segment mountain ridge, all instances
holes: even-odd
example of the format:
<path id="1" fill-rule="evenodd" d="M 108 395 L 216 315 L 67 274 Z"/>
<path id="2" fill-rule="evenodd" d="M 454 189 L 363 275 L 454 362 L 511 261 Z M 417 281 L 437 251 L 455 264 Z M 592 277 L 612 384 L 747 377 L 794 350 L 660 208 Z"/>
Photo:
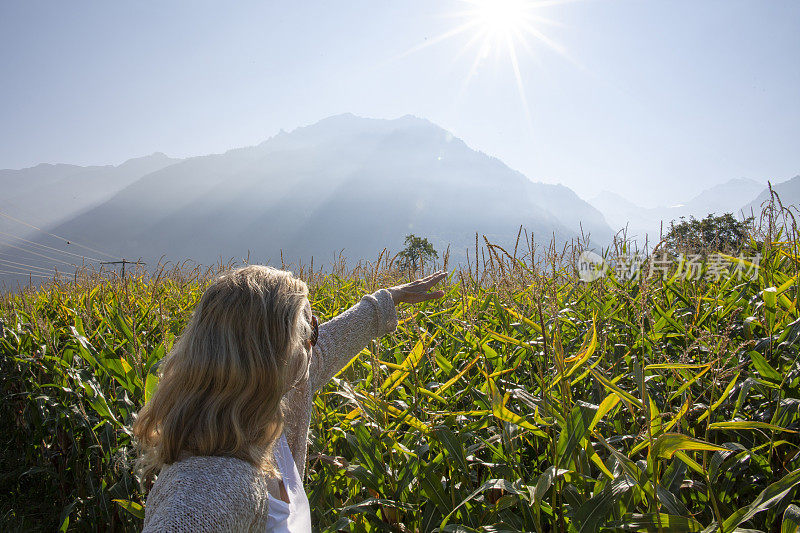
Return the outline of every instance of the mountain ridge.
<path id="1" fill-rule="evenodd" d="M 54 226 L 106 200 L 140 177 L 179 161 L 159 152 L 148 155 L 129 159 L 118 165 L 95 165 L 85 166 L 44 163 L 21 169 L 0 169 L 0 188 L 4 193 L 0 200 L 0 211 L 15 218 L 25 220 L 41 228 Z M 32 228 L 12 221 L 6 217 L 0 217 L 0 231 L 25 238 L 33 234 Z"/>
<path id="2" fill-rule="evenodd" d="M 762 182 L 747 178 L 733 178 L 722 183 L 709 187 L 680 204 L 673 206 L 642 207 L 612 191 L 603 191 L 588 200 L 605 215 L 611 227 L 628 227 L 628 235 L 633 237 L 641 244 L 647 235 L 649 242 L 655 242 L 662 230 L 665 234 L 669 228 L 670 221 L 678 221 L 682 217 L 704 218 L 710 214 L 721 215 L 728 212 L 741 217 L 744 203 L 757 196 L 764 196 L 765 186 Z"/>
<path id="3" fill-rule="evenodd" d="M 578 238 L 581 221 L 593 244 L 607 244 L 613 234 L 601 213 L 566 186 L 534 182 L 494 157 L 472 148 L 446 130 L 428 120 L 408 115 L 395 119 L 371 119 L 345 114 L 328 117 L 314 124 L 279 133 L 253 146 L 179 160 L 137 178 L 100 204 L 52 228 L 52 232 L 127 259 L 140 257 L 151 265 L 163 257 L 176 262 L 188 257 L 205 265 L 250 254 L 251 261 L 283 257 L 292 262 L 314 258 L 316 265 L 342 250 L 350 260 L 376 259 L 383 248 L 398 252 L 407 233 L 428 237 L 442 253 L 450 244 L 451 264 L 464 259 L 466 249 L 474 246 L 475 233 L 485 234 L 494 243 L 513 247 L 520 225 L 533 232 L 537 243 L 555 238 L 560 242 Z M 42 236 L 37 241 L 47 245 L 49 240 Z"/>

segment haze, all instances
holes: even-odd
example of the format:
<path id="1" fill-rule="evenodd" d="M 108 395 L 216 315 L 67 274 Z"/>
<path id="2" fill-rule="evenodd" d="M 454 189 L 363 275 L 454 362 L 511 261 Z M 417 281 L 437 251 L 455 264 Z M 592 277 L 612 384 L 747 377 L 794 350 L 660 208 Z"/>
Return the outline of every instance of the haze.
<path id="1" fill-rule="evenodd" d="M 607 189 L 644 206 L 671 205 L 733 178 L 784 181 L 800 172 L 800 60 L 800 4 L 793 2 L 598 0 L 542 3 L 534 12 L 552 22 L 535 25 L 555 46 L 535 37 L 517 46 L 519 84 L 509 54 L 496 49 L 476 63 L 477 46 L 466 47 L 475 36 L 469 30 L 437 42 L 438 37 L 457 27 L 466 2 L 202 2 L 5 2 L 0 5 L 0 102 L 0 168 L 18 169 L 46 162 L 88 165 L 119 164 L 128 159 L 157 152 L 180 158 L 254 145 L 278 133 L 344 112 L 375 118 L 394 118 L 410 114 L 435 122 L 476 149 L 496 157 L 534 181 L 565 184 L 586 200 Z"/>

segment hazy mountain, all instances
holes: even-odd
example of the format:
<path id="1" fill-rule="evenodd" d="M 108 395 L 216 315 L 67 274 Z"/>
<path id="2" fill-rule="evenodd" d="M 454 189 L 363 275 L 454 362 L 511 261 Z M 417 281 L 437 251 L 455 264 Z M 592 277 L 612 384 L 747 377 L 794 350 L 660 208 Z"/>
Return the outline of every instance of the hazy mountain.
<path id="1" fill-rule="evenodd" d="M 493 242 L 512 247 L 520 224 L 530 231 L 541 248 L 554 236 L 562 242 L 578 235 L 581 223 L 594 244 L 607 244 L 613 234 L 601 213 L 564 186 L 535 183 L 498 160 L 470 148 L 463 142 L 429 121 L 409 116 L 393 120 L 364 119 L 346 113 L 276 136 L 256 146 L 181 161 L 141 177 L 99 205 L 53 228 L 52 232 L 127 259 L 141 258 L 152 265 L 164 254 L 166 260 L 179 261 L 187 258 L 205 264 L 250 255 L 251 262 L 279 261 L 281 250 L 287 261 L 327 263 L 340 251 L 351 261 L 362 259 L 374 260 L 386 246 L 393 254 L 401 249 L 407 233 L 428 237 L 440 252 L 451 244 L 451 260 L 464 259 L 466 249 L 474 246 L 475 232 L 486 235 Z"/>
<path id="2" fill-rule="evenodd" d="M 0 212 L 41 228 L 56 225 L 106 200 L 140 177 L 165 167 L 177 161 L 161 153 L 156 153 L 149 156 L 129 160 L 119 166 L 81 166 L 61 164 L 40 164 L 34 167 L 17 170 L 0 170 Z M 0 215 L 0 239 L 0 243 L 9 240 L 9 234 L 24 237 L 36 232 L 31 228 Z"/>
<path id="3" fill-rule="evenodd" d="M 710 214 L 720 215 L 724 213 L 738 214 L 743 203 L 761 191 L 765 185 L 754 180 L 739 177 L 714 186 L 679 205 L 648 208 L 637 205 L 610 191 L 603 191 L 589 201 L 601 211 L 613 229 L 619 230 L 628 225 L 628 236 L 636 238 L 641 245 L 646 235 L 649 236 L 649 243 L 654 244 L 658 241 L 663 226 L 663 231 L 665 235 L 669 228 L 670 221 L 679 221 L 680 217 L 704 218 Z"/>
<path id="4" fill-rule="evenodd" d="M 643 238 L 646 233 L 650 233 L 652 238 L 654 226 L 656 236 L 658 232 L 658 222 L 663 216 L 664 208 L 646 208 L 636 204 L 616 193 L 605 190 L 590 200 L 590 201 L 605 217 L 610 226 L 615 230 L 620 231 L 627 226 L 629 238 L 635 236 Z"/>
<path id="5" fill-rule="evenodd" d="M 800 206 L 800 174 L 786 181 L 772 185 L 773 190 L 777 193 L 782 204 L 786 207 L 792 205 L 796 207 Z M 741 211 L 747 216 L 753 214 L 757 217 L 761 210 L 762 203 L 767 202 L 770 198 L 769 188 L 762 188 L 761 192 L 751 201 L 741 207 Z"/>
<path id="6" fill-rule="evenodd" d="M 720 215 L 724 213 L 737 213 L 743 199 L 751 198 L 762 190 L 766 183 L 744 178 L 733 179 L 705 190 L 686 204 L 687 212 L 697 218 L 703 218 L 709 214 Z"/>

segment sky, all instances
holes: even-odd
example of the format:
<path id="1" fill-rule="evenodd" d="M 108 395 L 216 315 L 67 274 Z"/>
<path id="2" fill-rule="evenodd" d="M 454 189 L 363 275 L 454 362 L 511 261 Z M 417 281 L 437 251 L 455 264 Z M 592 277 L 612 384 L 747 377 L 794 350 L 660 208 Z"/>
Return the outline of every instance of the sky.
<path id="1" fill-rule="evenodd" d="M 494 15 L 491 6 L 475 15 L 476 6 L 463 0 L 238 2 L 136 0 L 132 2 L 2 0 L 0 14 L 0 168 L 24 168 L 38 163 L 113 164 L 159 151 L 175 158 L 203 155 L 256 144 L 274 135 L 344 112 L 375 118 L 394 118 L 409 114 L 429 119 L 464 140 L 470 147 L 499 158 L 534 181 L 565 184 L 586 200 L 607 189 L 645 206 L 677 204 L 716 184 L 742 177 L 780 183 L 800 173 L 800 2 L 792 0 L 594 0 L 518 2 L 531 22 L 526 30 Z M 481 53 L 481 32 L 494 28 L 492 43 Z M 474 24 L 462 32 L 453 31 L 466 23 Z"/>

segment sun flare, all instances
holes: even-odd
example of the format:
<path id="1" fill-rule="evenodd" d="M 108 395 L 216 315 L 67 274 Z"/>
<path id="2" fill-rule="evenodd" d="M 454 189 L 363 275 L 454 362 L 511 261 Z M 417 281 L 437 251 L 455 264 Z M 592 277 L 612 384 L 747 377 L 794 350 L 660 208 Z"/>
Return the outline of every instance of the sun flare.
<path id="1" fill-rule="evenodd" d="M 529 12 L 529 3 L 522 0 L 476 0 L 469 2 L 473 7 L 466 11 L 467 16 L 473 19 L 476 25 L 488 34 L 496 38 L 503 38 L 510 34 L 514 34 L 521 30 Z"/>
<path id="2" fill-rule="evenodd" d="M 463 8 L 448 15 L 460 21 L 455 27 L 411 49 L 401 55 L 407 55 L 459 35 L 465 35 L 469 37 L 455 58 L 471 52 L 475 54 L 471 66 L 461 86 L 462 92 L 486 61 L 506 59 L 512 68 L 522 105 L 529 124 L 531 118 L 520 66 L 518 48 L 530 55 L 535 55 L 531 42 L 535 41 L 541 43 L 562 56 L 567 57 L 565 49 L 542 32 L 541 27 L 546 25 L 559 26 L 561 25 L 540 15 L 540 8 L 551 5 L 568 2 L 572 0 L 459 0 Z"/>

